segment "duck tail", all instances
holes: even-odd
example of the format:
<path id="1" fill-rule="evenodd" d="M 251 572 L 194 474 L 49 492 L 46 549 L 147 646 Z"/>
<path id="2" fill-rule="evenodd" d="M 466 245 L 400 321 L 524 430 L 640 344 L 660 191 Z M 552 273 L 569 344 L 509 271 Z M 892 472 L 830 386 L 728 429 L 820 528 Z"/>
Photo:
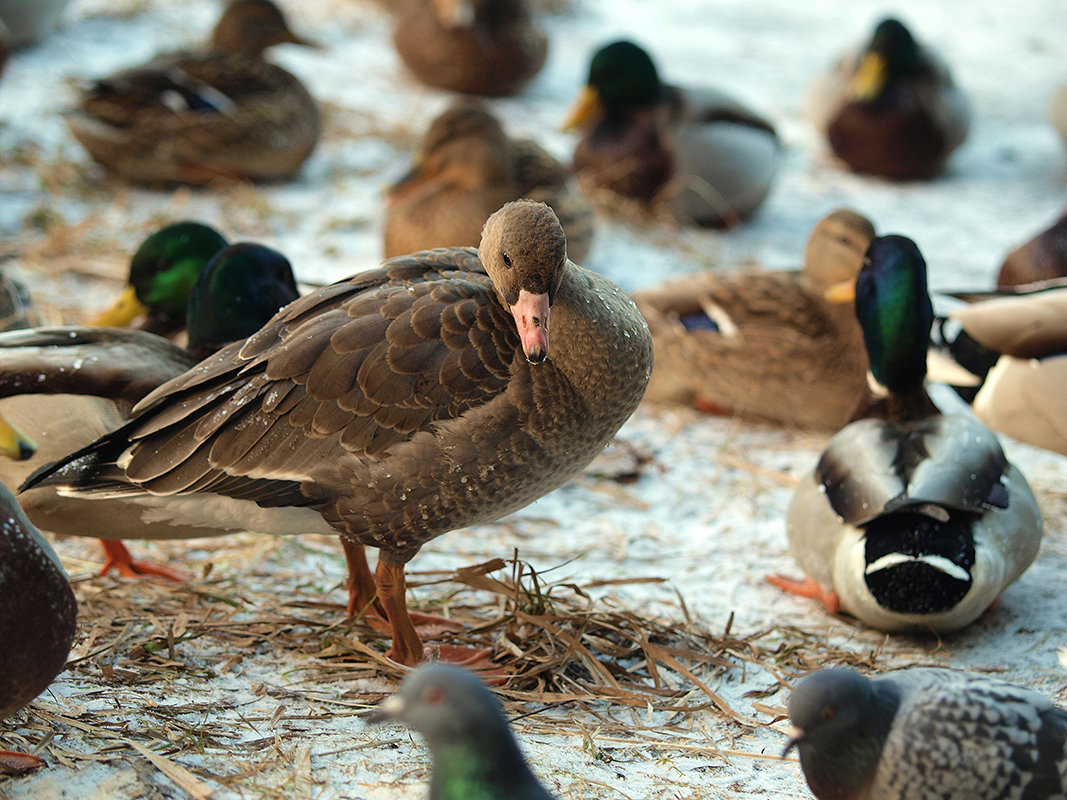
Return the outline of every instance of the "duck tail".
<path id="1" fill-rule="evenodd" d="M 123 477 L 122 471 L 117 467 L 116 461 L 128 445 L 127 426 L 123 426 L 80 449 L 54 462 L 42 466 L 31 473 L 19 487 L 19 494 L 31 489 L 51 486 L 64 487 L 80 493 L 114 493 L 125 494 L 142 491 Z"/>

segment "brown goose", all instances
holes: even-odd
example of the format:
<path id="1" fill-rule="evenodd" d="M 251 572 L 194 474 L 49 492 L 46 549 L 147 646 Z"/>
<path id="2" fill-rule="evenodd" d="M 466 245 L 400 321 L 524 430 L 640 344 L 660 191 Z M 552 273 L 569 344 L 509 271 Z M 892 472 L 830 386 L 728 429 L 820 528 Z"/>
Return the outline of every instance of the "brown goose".
<path id="1" fill-rule="evenodd" d="M 24 487 L 54 484 L 93 496 L 123 493 L 177 519 L 240 520 L 252 530 L 287 533 L 337 531 L 351 544 L 378 547 L 377 597 L 394 635 L 389 657 L 410 665 L 423 659 L 423 645 L 406 609 L 404 567 L 424 543 L 450 530 L 502 517 L 566 482 L 600 451 L 641 401 L 653 363 L 650 332 L 630 298 L 610 281 L 567 260 L 564 231 L 549 206 L 527 200 L 506 204 L 487 221 L 479 248 L 438 249 L 387 261 L 380 268 L 322 288 L 288 305 L 256 334 L 229 347 L 145 397 L 126 426 L 32 476 Z M 361 587 L 366 606 L 375 601 L 369 570 Z"/>
<path id="2" fill-rule="evenodd" d="M 64 667 L 76 630 L 77 604 L 65 572 L 51 547 L 25 516 L 15 498 L 5 485 L 0 484 L 0 644 L 0 720 L 24 707 L 46 688 Z M 26 771 L 43 765 L 43 761 L 35 756 L 0 750 L 0 774 Z"/>
<path id="3" fill-rule="evenodd" d="M 567 237 L 568 257 L 576 263 L 583 263 L 591 245 L 594 222 L 592 209 L 582 196 L 570 189 L 567 171 L 553 156 L 531 140 L 510 138 L 493 115 L 479 105 L 460 103 L 445 110 L 429 125 L 409 173 L 391 187 L 385 222 L 385 256 L 389 258 L 439 246 L 477 246 L 485 220 L 506 202 L 522 198 L 539 200 L 551 206 L 561 221 Z"/>

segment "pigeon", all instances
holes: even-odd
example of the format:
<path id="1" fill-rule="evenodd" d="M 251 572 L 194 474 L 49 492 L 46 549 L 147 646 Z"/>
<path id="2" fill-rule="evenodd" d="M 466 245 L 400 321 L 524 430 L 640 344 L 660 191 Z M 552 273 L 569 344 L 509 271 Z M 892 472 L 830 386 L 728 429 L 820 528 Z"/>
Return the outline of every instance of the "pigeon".
<path id="1" fill-rule="evenodd" d="M 1044 695 L 999 679 L 938 668 L 913 668 L 870 679 L 847 668 L 819 669 L 798 682 L 788 704 L 794 728 L 785 752 L 797 747 L 806 781 L 819 800 L 1040 800 L 1067 797 L 1067 711 L 1057 708 Z"/>
<path id="2" fill-rule="evenodd" d="M 431 754 L 432 771 L 429 800 L 554 800 L 552 796 L 531 772 L 505 719 L 500 706 L 486 685 L 471 670 L 444 663 L 428 663 L 414 670 L 402 681 L 399 691 L 381 703 L 369 718 L 373 722 L 396 720 L 409 725 L 425 738 Z"/>

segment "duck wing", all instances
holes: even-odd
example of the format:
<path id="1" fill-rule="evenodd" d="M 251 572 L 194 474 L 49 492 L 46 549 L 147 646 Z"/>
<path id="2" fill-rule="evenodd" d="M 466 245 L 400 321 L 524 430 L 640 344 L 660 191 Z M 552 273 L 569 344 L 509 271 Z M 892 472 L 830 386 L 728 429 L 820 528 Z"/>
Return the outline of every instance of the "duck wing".
<path id="1" fill-rule="evenodd" d="M 345 464 L 376 459 L 417 433 L 488 402 L 507 388 L 511 358 L 522 351 L 518 336 L 472 249 L 433 250 L 392 260 L 379 268 L 321 289 L 289 305 L 256 334 L 229 347 L 151 393 L 135 409 L 130 423 L 69 457 L 32 475 L 23 488 L 60 483 L 86 491 L 182 494 L 209 492 L 266 505 L 320 505 L 347 492 Z"/>

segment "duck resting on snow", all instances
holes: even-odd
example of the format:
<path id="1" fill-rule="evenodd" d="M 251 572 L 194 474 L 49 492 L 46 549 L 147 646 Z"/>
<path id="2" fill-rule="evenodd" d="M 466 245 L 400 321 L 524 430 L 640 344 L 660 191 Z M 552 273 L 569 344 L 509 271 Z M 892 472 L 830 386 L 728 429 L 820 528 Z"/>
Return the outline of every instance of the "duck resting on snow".
<path id="1" fill-rule="evenodd" d="M 783 588 L 820 598 L 833 613 L 839 609 L 880 630 L 956 630 L 974 622 L 1035 559 L 1042 536 L 1042 522 L 1037 503 L 1023 475 L 1009 463 L 995 435 L 970 415 L 940 415 L 924 390 L 927 351 L 933 312 L 926 285 L 926 265 L 916 245 L 904 236 L 885 236 L 873 240 L 855 285 L 855 306 L 869 356 L 872 381 L 885 391 L 886 419 L 865 419 L 849 424 L 829 441 L 813 473 L 801 480 L 788 509 L 786 525 L 790 551 L 808 577 L 800 582 L 774 575 L 769 580 Z"/>

